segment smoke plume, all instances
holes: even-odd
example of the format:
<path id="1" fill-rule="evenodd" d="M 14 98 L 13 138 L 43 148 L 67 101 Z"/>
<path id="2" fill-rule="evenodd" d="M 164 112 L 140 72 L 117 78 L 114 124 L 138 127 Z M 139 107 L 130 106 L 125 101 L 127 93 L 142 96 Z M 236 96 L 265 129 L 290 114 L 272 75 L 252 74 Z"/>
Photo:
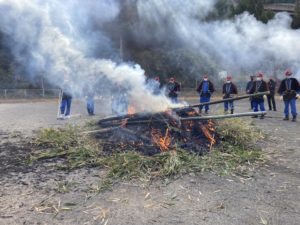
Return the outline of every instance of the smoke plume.
<path id="1" fill-rule="evenodd" d="M 147 45 L 158 41 L 171 43 L 169 48 L 180 46 L 202 56 L 217 66 L 219 71 L 227 71 L 236 75 L 243 71 L 247 73 L 253 73 L 259 70 L 271 75 L 275 69 L 283 70 L 289 67 L 298 73 L 300 66 L 300 47 L 298 43 L 300 39 L 300 31 L 290 29 L 291 17 L 285 13 L 277 14 L 274 19 L 264 25 L 247 12 L 232 19 L 222 20 L 206 20 L 210 13 L 214 11 L 217 0 L 191 0 L 187 1 L 175 0 L 84 0 L 0 0 L 0 29 L 8 38 L 7 43 L 11 48 L 16 59 L 26 67 L 28 72 L 33 78 L 38 74 L 44 74 L 48 81 L 55 85 L 62 87 L 64 82 L 69 82 L 73 94 L 82 95 L 85 86 L 91 83 L 103 82 L 105 86 L 119 84 L 127 89 L 131 101 L 135 103 L 138 109 L 157 110 L 163 109 L 170 104 L 166 97 L 153 95 L 145 83 L 144 71 L 138 64 L 121 62 L 117 49 L 119 44 L 111 38 L 116 30 L 106 28 L 110 23 L 114 24 L 120 20 L 119 16 L 125 1 L 136 9 L 136 21 L 127 27 L 133 33 L 130 37 L 132 42 Z"/>
<path id="2" fill-rule="evenodd" d="M 145 83 L 144 71 L 137 65 L 131 65 L 124 63 L 116 63 L 109 59 L 98 59 L 92 56 L 94 47 L 106 50 L 111 47 L 110 41 L 100 29 L 103 24 L 112 20 L 118 15 L 120 9 L 118 2 L 111 0 L 101 1 L 89 0 L 85 1 L 77 0 L 69 0 L 65 1 L 55 0 L 48 1 L 38 0 L 0 0 L 0 9 L 1 15 L 0 29 L 12 39 L 9 43 L 17 60 L 27 67 L 28 71 L 34 76 L 39 72 L 44 73 L 46 77 L 51 83 L 62 87 L 64 83 L 67 83 L 72 93 L 80 95 L 88 84 L 95 82 L 101 78 L 105 78 L 109 83 L 121 85 L 127 90 L 131 101 L 136 103 L 137 110 L 145 109 L 148 110 L 161 110 L 170 104 L 166 97 L 162 96 L 153 96 L 146 86 Z"/>
<path id="3" fill-rule="evenodd" d="M 300 30 L 291 30 L 290 26 L 293 19 L 286 13 L 282 13 L 276 14 L 274 19 L 265 24 L 256 20 L 256 18 L 247 12 L 237 16 L 232 20 L 214 21 L 210 21 L 204 20 L 209 13 L 214 10 L 216 0 L 207 1 L 201 0 L 182 1 L 178 0 L 139 0 L 137 4 L 140 22 L 142 24 L 151 24 L 158 29 L 150 32 L 161 36 L 159 37 L 162 39 L 175 36 L 182 45 L 194 52 L 205 56 L 222 70 L 237 73 L 244 71 L 251 73 L 258 71 L 262 71 L 267 72 L 270 76 L 276 70 L 291 67 L 295 71 L 299 70 L 300 63 L 299 59 L 300 53 L 300 46 L 298 43 L 300 36 Z M 144 33 L 150 33 L 145 30 Z"/>

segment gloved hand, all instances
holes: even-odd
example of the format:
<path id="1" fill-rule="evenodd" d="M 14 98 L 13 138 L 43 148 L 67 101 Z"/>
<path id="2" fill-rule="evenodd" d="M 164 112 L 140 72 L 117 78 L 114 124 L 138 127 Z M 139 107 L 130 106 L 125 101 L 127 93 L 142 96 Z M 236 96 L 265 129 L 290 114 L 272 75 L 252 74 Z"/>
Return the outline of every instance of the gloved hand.
<path id="1" fill-rule="evenodd" d="M 283 96 L 280 96 L 280 100 L 283 100 Z"/>

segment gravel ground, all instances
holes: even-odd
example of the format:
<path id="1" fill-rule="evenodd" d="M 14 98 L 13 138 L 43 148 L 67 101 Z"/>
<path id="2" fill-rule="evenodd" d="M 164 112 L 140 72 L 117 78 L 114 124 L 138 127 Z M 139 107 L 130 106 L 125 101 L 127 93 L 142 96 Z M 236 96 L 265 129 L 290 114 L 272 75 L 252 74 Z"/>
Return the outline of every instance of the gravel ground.
<path id="1" fill-rule="evenodd" d="M 254 171 L 251 177 L 228 176 L 222 177 L 208 173 L 197 175 L 188 175 L 171 182 L 156 182 L 148 186 L 142 187 L 138 184 L 130 183 L 121 183 L 114 186 L 112 191 L 108 191 L 91 197 L 89 190 L 97 188 L 97 183 L 103 176 L 102 171 L 96 169 L 86 168 L 71 172 L 55 171 L 44 165 L 28 166 L 24 165 L 22 161 L 30 149 L 23 148 L 23 141 L 32 136 L 39 129 L 49 127 L 60 127 L 69 124 L 84 124 L 91 119 L 86 115 L 84 103 L 75 100 L 72 109 L 73 117 L 67 121 L 56 121 L 57 102 L 53 101 L 38 102 L 0 103 L 0 224 L 94 224 L 182 224 L 186 225 L 199 224 L 271 224 L 294 225 L 299 224 L 300 218 L 300 135 L 299 122 L 295 123 L 282 121 L 282 112 L 270 112 L 265 120 L 253 120 L 256 125 L 268 134 L 268 139 L 261 143 L 263 150 L 269 161 L 265 166 Z M 98 119 L 110 111 L 100 102 L 96 102 L 96 115 L 93 119 Z M 248 111 L 248 101 L 241 101 L 236 108 L 237 112 Z M 69 187 L 65 194 L 59 191 L 60 184 L 68 182 Z M 221 110 L 221 106 L 213 106 L 212 111 L 217 112 Z"/>

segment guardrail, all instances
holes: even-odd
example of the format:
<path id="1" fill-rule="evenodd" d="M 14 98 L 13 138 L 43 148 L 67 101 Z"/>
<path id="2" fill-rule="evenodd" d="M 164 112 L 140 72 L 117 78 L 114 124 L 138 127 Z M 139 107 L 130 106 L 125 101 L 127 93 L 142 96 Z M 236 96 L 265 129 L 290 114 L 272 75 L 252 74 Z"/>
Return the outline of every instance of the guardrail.
<path id="1" fill-rule="evenodd" d="M 49 99 L 54 98 L 58 98 L 60 94 L 61 89 L 0 89 L 0 99 L 39 99 L 44 98 Z M 184 87 L 181 91 L 180 96 L 183 97 L 189 97 L 198 96 L 198 95 L 195 88 Z M 220 88 L 216 88 L 216 90 L 214 94 L 217 95 L 222 93 L 222 91 Z M 239 88 L 239 93 L 244 93 L 244 89 L 243 88 Z"/>
<path id="2" fill-rule="evenodd" d="M 0 89 L 0 99 L 25 99 L 44 98 L 56 98 L 59 96 L 60 90 L 58 89 Z"/>
<path id="3" fill-rule="evenodd" d="M 274 4 L 270 3 L 272 4 L 264 4 L 264 9 L 269 11 L 278 12 L 287 12 L 293 15 L 294 13 L 295 15 L 296 4 L 292 3 L 272 3 Z"/>

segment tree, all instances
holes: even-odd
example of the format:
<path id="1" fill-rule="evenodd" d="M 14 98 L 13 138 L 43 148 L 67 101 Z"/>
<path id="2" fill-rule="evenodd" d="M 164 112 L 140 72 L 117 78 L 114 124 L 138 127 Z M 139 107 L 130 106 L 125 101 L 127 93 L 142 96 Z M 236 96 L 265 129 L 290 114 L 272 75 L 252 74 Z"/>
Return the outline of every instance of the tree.
<path id="1" fill-rule="evenodd" d="M 264 1 L 262 0 L 241 0 L 238 4 L 236 8 L 233 9 L 233 15 L 237 15 L 247 11 L 251 14 L 252 14 L 259 20 L 265 23 L 269 22 L 267 21 L 273 18 L 274 14 L 275 13 L 270 12 L 266 12 L 264 9 L 264 5 L 263 7 Z"/>
<path id="2" fill-rule="evenodd" d="M 298 0 L 296 1 L 295 14 L 293 20 L 292 26 L 295 30 L 296 29 L 300 28 L 300 0 Z"/>

